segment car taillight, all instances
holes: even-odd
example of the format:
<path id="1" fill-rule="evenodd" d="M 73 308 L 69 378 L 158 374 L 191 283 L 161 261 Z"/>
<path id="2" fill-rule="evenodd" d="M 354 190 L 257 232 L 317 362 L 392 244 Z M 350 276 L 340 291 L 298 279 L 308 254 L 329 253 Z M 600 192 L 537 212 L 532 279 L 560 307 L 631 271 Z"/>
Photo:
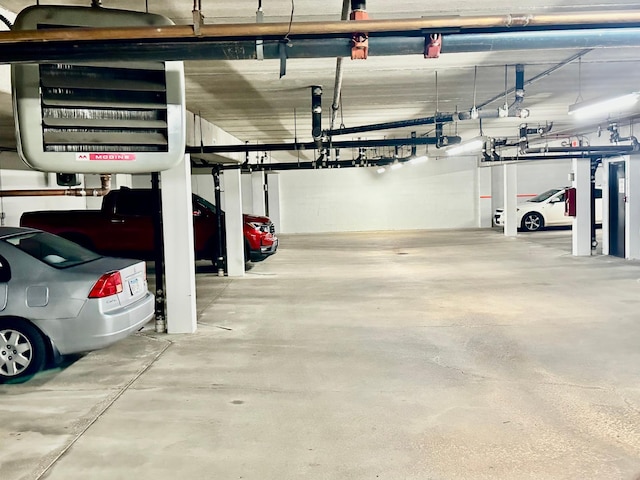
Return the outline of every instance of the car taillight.
<path id="1" fill-rule="evenodd" d="M 116 271 L 102 275 L 90 291 L 89 298 L 103 298 L 118 294 L 124 290 L 120 273 Z"/>

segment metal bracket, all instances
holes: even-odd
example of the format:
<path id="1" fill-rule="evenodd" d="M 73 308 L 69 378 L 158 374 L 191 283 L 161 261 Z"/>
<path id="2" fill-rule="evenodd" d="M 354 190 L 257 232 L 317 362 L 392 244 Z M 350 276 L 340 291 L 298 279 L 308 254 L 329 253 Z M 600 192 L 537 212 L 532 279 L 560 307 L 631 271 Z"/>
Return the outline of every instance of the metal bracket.
<path id="1" fill-rule="evenodd" d="M 256 39 L 256 58 L 261 61 L 264 60 L 264 48 L 263 39 Z M 260 24 L 264 22 L 264 12 L 260 6 L 256 13 L 256 23 Z"/>
<path id="2" fill-rule="evenodd" d="M 442 42 L 442 34 L 436 33 L 431 35 L 427 38 L 425 38 L 425 45 L 424 58 L 439 58 L 441 52 Z"/>
<path id="3" fill-rule="evenodd" d="M 192 12 L 193 20 L 193 28 L 195 36 L 202 36 L 201 28 L 204 24 L 204 17 L 201 12 L 201 3 L 200 5 L 201 0 L 198 1 L 194 0 L 194 4 Z"/>
<path id="4" fill-rule="evenodd" d="M 364 60 L 368 58 L 368 52 L 369 42 L 368 44 L 369 37 L 367 32 L 356 32 L 352 34 L 352 39 L 351 60 L 362 59 Z M 353 10 L 350 15 L 350 20 L 356 21 L 367 20 L 369 19 L 368 13 L 363 10 Z"/>
<path id="5" fill-rule="evenodd" d="M 278 43 L 278 48 L 280 60 L 280 78 L 286 75 L 286 67 L 287 53 L 286 49 L 288 44 L 288 40 L 283 40 Z"/>

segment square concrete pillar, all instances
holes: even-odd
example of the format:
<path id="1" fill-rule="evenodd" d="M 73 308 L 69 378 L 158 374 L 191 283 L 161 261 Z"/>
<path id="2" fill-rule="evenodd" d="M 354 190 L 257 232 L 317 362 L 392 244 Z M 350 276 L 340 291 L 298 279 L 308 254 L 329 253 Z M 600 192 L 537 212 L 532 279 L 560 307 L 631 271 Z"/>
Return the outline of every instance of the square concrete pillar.
<path id="1" fill-rule="evenodd" d="M 196 293 L 195 282 L 195 266 L 192 193 L 190 175 L 191 168 L 189 155 L 186 155 L 184 160 L 177 166 L 169 170 L 161 172 L 163 216 L 163 230 L 165 253 L 165 280 L 167 332 L 171 334 L 195 332 L 197 327 Z"/>
<path id="2" fill-rule="evenodd" d="M 282 232 L 280 198 L 280 175 L 276 172 L 267 174 L 268 211 L 268 215 L 275 227 L 275 232 L 278 233 Z"/>
<path id="3" fill-rule="evenodd" d="M 640 158 L 635 155 L 626 157 L 626 181 L 627 185 L 626 192 L 626 206 L 625 221 L 626 225 L 625 240 L 625 257 L 628 259 L 640 259 Z"/>
<path id="4" fill-rule="evenodd" d="M 250 213 L 263 216 L 266 214 L 265 189 L 265 173 L 261 171 L 259 172 L 251 172 L 251 178 L 252 208 Z"/>
<path id="5" fill-rule="evenodd" d="M 244 276 L 245 270 L 244 246 L 242 204 L 241 174 L 239 169 L 230 169 L 224 171 L 222 179 L 223 181 L 223 188 L 225 215 L 227 258 L 227 272 L 228 276 Z"/>
<path id="6" fill-rule="evenodd" d="M 485 167 L 479 167 L 476 169 L 477 173 L 477 193 L 476 197 L 477 207 L 477 225 L 481 228 L 488 228 L 492 227 L 493 223 L 492 192 L 492 174 L 493 168 Z"/>
<path id="7" fill-rule="evenodd" d="M 505 220 L 504 231 L 505 236 L 515 237 L 517 234 L 518 225 L 517 210 L 517 164 L 504 164 L 503 167 L 504 189 L 504 211 L 503 215 Z"/>
<path id="8" fill-rule="evenodd" d="M 591 255 L 591 162 L 590 158 L 574 158 L 572 161 L 572 172 L 573 176 L 572 185 L 576 190 L 576 216 L 572 221 L 572 254 L 575 256 L 587 256 Z"/>

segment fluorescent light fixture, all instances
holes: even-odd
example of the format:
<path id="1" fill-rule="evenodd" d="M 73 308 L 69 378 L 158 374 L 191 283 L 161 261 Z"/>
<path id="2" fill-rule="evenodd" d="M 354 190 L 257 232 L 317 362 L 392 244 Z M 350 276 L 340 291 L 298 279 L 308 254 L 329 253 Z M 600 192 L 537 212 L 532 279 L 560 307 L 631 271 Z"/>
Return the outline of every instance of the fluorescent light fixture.
<path id="1" fill-rule="evenodd" d="M 397 170 L 403 167 L 402 163 L 396 163 L 398 162 L 394 163 L 389 167 L 393 170 Z"/>
<path id="2" fill-rule="evenodd" d="M 424 155 L 420 156 L 418 156 L 410 159 L 409 162 L 410 163 L 416 165 L 414 164 L 419 164 L 427 162 L 429 160 L 428 156 Z"/>
<path id="3" fill-rule="evenodd" d="M 631 108 L 637 103 L 640 98 L 640 92 L 633 92 L 633 93 L 611 98 L 594 100 L 585 102 L 580 102 L 568 107 L 568 114 L 578 118 L 587 118 L 605 114 L 614 113 Z"/>
<path id="4" fill-rule="evenodd" d="M 378 174 L 382 174 L 386 172 L 386 169 L 383 167 L 379 167 L 376 171 Z"/>
<path id="5" fill-rule="evenodd" d="M 483 149 L 485 141 L 484 137 L 476 137 L 472 139 L 449 147 L 446 151 L 447 155 L 452 156 L 468 154 L 476 153 Z"/>

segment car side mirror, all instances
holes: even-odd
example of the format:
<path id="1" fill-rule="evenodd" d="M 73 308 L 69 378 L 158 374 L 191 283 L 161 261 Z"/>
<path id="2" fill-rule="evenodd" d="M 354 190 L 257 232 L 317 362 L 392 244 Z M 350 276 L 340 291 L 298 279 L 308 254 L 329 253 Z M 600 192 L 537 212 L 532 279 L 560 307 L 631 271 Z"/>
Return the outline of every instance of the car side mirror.
<path id="1" fill-rule="evenodd" d="M 202 211 L 199 209 L 194 209 L 193 211 L 193 215 L 194 217 L 198 217 L 202 216 Z"/>

